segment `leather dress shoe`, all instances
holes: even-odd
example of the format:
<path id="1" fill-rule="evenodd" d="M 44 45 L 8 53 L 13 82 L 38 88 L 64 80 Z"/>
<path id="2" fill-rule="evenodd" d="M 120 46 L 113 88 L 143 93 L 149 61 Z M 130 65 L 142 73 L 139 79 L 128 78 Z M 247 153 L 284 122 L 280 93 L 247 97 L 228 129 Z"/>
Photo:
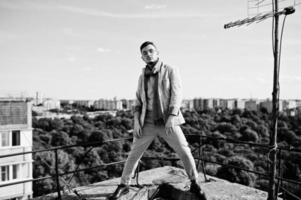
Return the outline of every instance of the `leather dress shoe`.
<path id="1" fill-rule="evenodd" d="M 198 183 L 194 180 L 192 180 L 191 183 L 190 188 L 190 192 L 194 194 L 201 200 L 207 200 L 207 198 L 205 194 L 202 190 Z"/>
<path id="2" fill-rule="evenodd" d="M 128 193 L 129 191 L 129 187 L 128 185 L 120 184 L 112 195 L 112 196 L 109 197 L 109 200 L 116 200 L 122 196 Z"/>

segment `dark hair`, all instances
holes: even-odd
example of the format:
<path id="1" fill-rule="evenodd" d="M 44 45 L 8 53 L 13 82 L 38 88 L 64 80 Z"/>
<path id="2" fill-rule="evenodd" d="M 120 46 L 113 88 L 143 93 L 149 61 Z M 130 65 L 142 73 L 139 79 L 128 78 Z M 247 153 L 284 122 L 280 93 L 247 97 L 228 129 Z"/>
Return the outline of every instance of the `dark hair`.
<path id="1" fill-rule="evenodd" d="M 156 48 L 157 48 L 155 44 L 153 42 L 149 41 L 146 41 L 142 43 L 140 47 L 140 51 L 141 53 L 142 49 L 149 45 L 151 45 L 155 47 Z"/>

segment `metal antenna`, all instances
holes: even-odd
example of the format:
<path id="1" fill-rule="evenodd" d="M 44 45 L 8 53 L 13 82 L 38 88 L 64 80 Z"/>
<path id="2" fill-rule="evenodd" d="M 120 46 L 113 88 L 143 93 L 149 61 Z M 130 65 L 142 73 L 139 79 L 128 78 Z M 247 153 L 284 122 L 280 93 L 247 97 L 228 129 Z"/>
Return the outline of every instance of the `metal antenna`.
<path id="1" fill-rule="evenodd" d="M 277 200 L 278 195 L 276 189 L 276 176 L 277 170 L 276 172 L 277 150 L 277 128 L 279 109 L 279 77 L 280 61 L 281 43 L 278 38 L 279 28 L 279 16 L 283 14 L 286 16 L 295 12 L 294 7 L 287 7 L 280 11 L 278 9 L 278 0 L 272 0 L 273 11 L 263 14 L 258 14 L 253 17 L 244 19 L 229 23 L 224 25 L 225 30 L 226 29 L 237 26 L 248 25 L 255 22 L 260 22 L 268 18 L 273 17 L 273 47 L 274 65 L 273 88 L 272 96 L 273 98 L 272 103 L 273 101 L 272 118 L 273 119 L 272 126 L 272 132 L 270 135 L 270 149 L 269 154 L 270 158 L 269 183 L 268 200 Z M 266 0 L 257 0 L 256 5 L 258 6 Z M 255 0 L 247 0 L 254 2 Z M 248 9 L 249 7 L 249 1 L 248 3 Z M 282 34 L 283 32 L 283 26 L 282 28 Z"/>
<path id="2" fill-rule="evenodd" d="M 226 29 L 237 26 L 248 25 L 252 23 L 257 22 L 257 23 L 262 21 L 268 18 L 273 17 L 275 18 L 273 19 L 279 18 L 279 15 L 283 15 L 282 14 L 286 15 L 294 13 L 295 11 L 294 7 L 287 7 L 280 11 L 272 11 L 265 14 L 259 14 L 253 17 L 242 19 L 244 20 L 239 20 L 225 24 L 224 27 Z M 279 22 L 278 23 L 279 25 Z"/>

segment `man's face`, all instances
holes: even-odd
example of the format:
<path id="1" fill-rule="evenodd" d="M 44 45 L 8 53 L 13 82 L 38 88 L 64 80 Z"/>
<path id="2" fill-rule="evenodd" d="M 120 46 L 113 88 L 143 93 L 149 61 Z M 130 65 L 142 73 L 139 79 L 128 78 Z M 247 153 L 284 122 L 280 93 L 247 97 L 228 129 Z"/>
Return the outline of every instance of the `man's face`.
<path id="1" fill-rule="evenodd" d="M 159 54 L 155 46 L 154 46 L 150 44 L 148 45 L 141 50 L 142 58 L 143 61 L 148 64 L 149 63 L 156 62 L 158 59 Z"/>

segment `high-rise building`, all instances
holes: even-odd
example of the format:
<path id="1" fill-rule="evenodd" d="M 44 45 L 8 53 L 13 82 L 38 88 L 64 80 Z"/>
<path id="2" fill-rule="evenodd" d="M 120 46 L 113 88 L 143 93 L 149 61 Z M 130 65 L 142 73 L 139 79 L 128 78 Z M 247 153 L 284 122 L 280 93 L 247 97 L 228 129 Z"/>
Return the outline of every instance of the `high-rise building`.
<path id="1" fill-rule="evenodd" d="M 222 109 L 226 109 L 227 107 L 227 99 L 220 99 L 220 108 Z"/>
<path id="2" fill-rule="evenodd" d="M 114 105 L 113 109 L 116 110 L 122 110 L 123 109 L 122 105 L 122 101 L 121 100 L 117 100 L 116 97 L 113 101 L 113 107 Z"/>
<path id="3" fill-rule="evenodd" d="M 221 99 L 213 99 L 213 107 L 216 108 L 220 108 L 221 104 Z"/>
<path id="4" fill-rule="evenodd" d="M 35 105 L 39 105 L 42 104 L 43 100 L 43 97 L 41 92 L 36 92 L 35 102 L 34 103 Z"/>
<path id="5" fill-rule="evenodd" d="M 32 128 L 31 107 L 31 103 L 24 100 L 0 100 L 0 155 L 4 155 L 23 152 L 32 150 Z M 0 199 L 5 200 L 24 200 L 32 197 L 32 182 L 21 183 L 14 185 L 4 186 L 5 184 L 25 180 L 32 179 L 32 154 L 26 154 L 10 157 L 0 158 Z"/>
<path id="6" fill-rule="evenodd" d="M 220 99 L 220 105 L 219 107 L 223 109 L 230 109 L 228 110 L 234 109 L 236 104 L 236 100 L 234 99 Z"/>
<path id="7" fill-rule="evenodd" d="M 134 108 L 135 100 L 130 99 L 132 100 L 130 100 L 125 99 L 121 100 L 122 102 L 122 108 L 125 110 L 133 110 Z"/>
<path id="8" fill-rule="evenodd" d="M 102 99 L 101 99 L 94 101 L 94 105 L 93 105 L 95 109 L 108 110 L 123 110 L 123 104 L 121 100 L 117 100 L 115 97 L 114 100 Z"/>
<path id="9" fill-rule="evenodd" d="M 230 109 L 231 110 L 235 108 L 235 104 L 236 100 L 234 99 L 228 99 L 227 102 L 227 109 Z"/>
<path id="10" fill-rule="evenodd" d="M 73 103 L 74 104 L 78 106 L 82 106 L 87 108 L 91 108 L 94 104 L 94 100 L 74 100 Z"/>
<path id="11" fill-rule="evenodd" d="M 74 103 L 74 100 L 63 99 L 63 101 L 61 98 L 60 103 L 62 105 L 66 105 L 70 104 L 70 105 Z"/>
<path id="12" fill-rule="evenodd" d="M 207 110 L 215 108 L 213 106 L 213 99 L 204 99 L 204 109 Z"/>
<path id="13" fill-rule="evenodd" d="M 193 98 L 193 109 L 198 110 L 204 110 L 204 106 L 203 99 L 199 98 L 195 98 L 194 100 Z"/>
<path id="14" fill-rule="evenodd" d="M 272 111 L 272 107 L 273 105 L 271 100 L 269 99 L 266 100 L 259 103 L 261 104 L 259 104 L 260 108 L 262 108 L 266 109 L 268 113 L 271 113 Z"/>
<path id="15" fill-rule="evenodd" d="M 258 105 L 257 100 L 249 99 L 251 100 L 247 100 L 245 103 L 245 109 L 251 111 L 257 111 L 258 107 L 257 109 L 257 103 Z"/>
<path id="16" fill-rule="evenodd" d="M 61 105 L 60 100 L 54 99 L 53 99 L 47 98 L 49 99 L 45 99 L 42 103 L 43 107 L 47 110 L 56 109 L 60 109 L 61 107 Z"/>
<path id="17" fill-rule="evenodd" d="M 236 99 L 235 104 L 235 108 L 238 109 L 244 110 L 245 108 L 245 100 L 241 99 Z"/>

